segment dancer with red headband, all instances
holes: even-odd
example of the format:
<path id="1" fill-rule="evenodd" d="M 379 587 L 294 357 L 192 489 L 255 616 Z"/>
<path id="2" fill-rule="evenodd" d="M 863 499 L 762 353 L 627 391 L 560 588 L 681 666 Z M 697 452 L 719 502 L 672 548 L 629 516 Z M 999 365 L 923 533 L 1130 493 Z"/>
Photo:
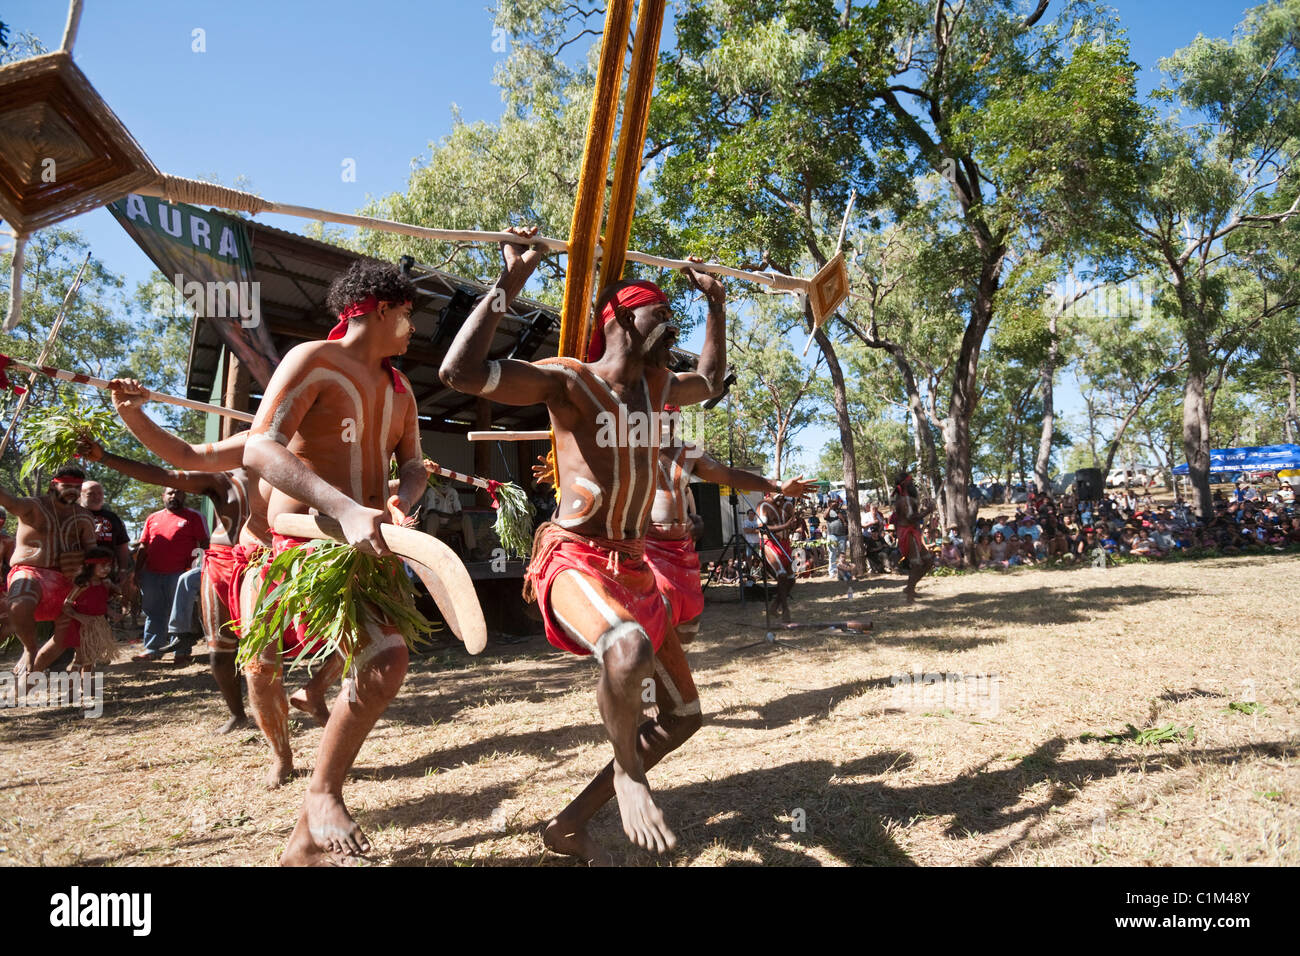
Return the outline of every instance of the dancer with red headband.
<path id="1" fill-rule="evenodd" d="M 683 647 L 696 637 L 704 604 L 699 558 L 695 548 L 693 507 L 689 483 L 693 473 L 708 481 L 750 491 L 778 492 L 799 498 L 816 486 L 800 477 L 784 483 L 725 466 L 679 434 L 680 408 L 667 404 L 663 420 L 657 484 L 645 546 L 645 558 L 655 577 L 658 589 L 669 609 L 670 625 L 655 657 L 655 696 L 657 717 L 640 725 L 639 738 L 647 744 L 643 759 L 647 768 L 684 744 L 702 725 L 700 701 Z M 588 821 L 615 793 L 613 764 L 609 764 L 546 830 L 547 845 L 567 831 L 585 832 Z M 547 464 L 533 468 L 537 481 L 554 483 Z"/>
<path id="2" fill-rule="evenodd" d="M 51 481 L 49 494 L 38 497 L 17 497 L 0 488 L 0 505 L 17 518 L 16 543 L 7 580 L 10 624 L 25 649 L 13 672 L 20 676 L 48 665 L 54 659 L 48 657 L 36 668 L 38 655 L 36 625 L 38 621 L 57 622 L 62 615 L 64 602 L 71 590 L 73 577 L 81 571 L 84 552 L 96 544 L 93 518 L 78 502 L 85 473 L 75 466 L 65 466 L 57 471 Z"/>
<path id="3" fill-rule="evenodd" d="M 390 358 L 406 352 L 411 337 L 414 284 L 393 265 L 359 260 L 333 281 L 326 300 L 340 321 L 327 340 L 299 344 L 284 356 L 265 392 L 244 449 L 244 465 L 271 485 L 266 521 L 272 529 L 279 514 L 315 511 L 338 520 L 347 542 L 365 554 L 388 555 L 380 530 L 383 523 L 400 522 L 425 491 L 427 476 L 422 460 L 416 405 L 407 378 L 393 367 Z M 302 810 L 280 863 L 287 865 L 326 865 L 369 851 L 370 843 L 347 810 L 342 795 L 343 782 L 369 732 L 399 690 L 407 671 L 408 651 L 400 632 L 377 611 L 360 623 L 366 635 L 354 658 L 354 669 L 332 706 Z M 273 645 L 246 669 L 251 704 L 259 720 L 283 724 L 287 717 L 279 649 Z M 252 614 L 260 583 L 257 575 L 245 574 L 241 594 L 245 616 Z M 272 533 L 272 548 L 277 554 L 308 542 Z M 397 494 L 390 494 L 387 471 L 394 454 L 400 466 Z M 313 636 L 289 629 L 294 640 L 310 642 Z"/>
<path id="4" fill-rule="evenodd" d="M 767 533 L 763 539 L 763 557 L 776 579 L 775 609 L 781 614 L 783 622 L 790 623 L 789 597 L 795 585 L 793 553 L 789 533 L 798 522 L 793 501 L 788 499 L 780 488 L 768 493 L 757 509 L 757 520 Z"/>
<path id="5" fill-rule="evenodd" d="M 491 357 L 491 345 L 508 300 L 522 288 L 542 255 L 539 249 L 503 243 L 505 271 L 462 326 L 439 371 L 443 382 L 461 391 L 511 405 L 546 404 L 554 433 L 560 498 L 554 519 L 539 526 L 525 582 L 525 597 L 538 600 L 550 644 L 573 653 L 592 656 L 599 667 L 597 700 L 614 752 L 614 762 L 547 826 L 544 837 L 549 848 L 599 864 L 611 859 L 587 834 L 586 819 L 614 792 L 628 839 L 645 849 L 663 853 L 677 841 L 651 796 L 644 772 L 667 752 L 662 741 L 639 732 L 643 689 L 656 675 L 655 655 L 665 642 L 670 616 L 645 555 L 645 539 L 657 483 L 661 414 L 666 404 L 693 405 L 720 392 L 725 372 L 725 292 L 718 280 L 690 269 L 682 270 L 710 304 L 698 372 L 672 373 L 666 369 L 678 331 L 666 295 L 651 282 L 614 282 L 596 300 L 595 326 L 585 362 L 560 356 L 534 363 Z M 536 230 L 512 230 L 526 239 Z"/>
<path id="6" fill-rule="evenodd" d="M 890 519 L 894 526 L 900 555 L 908 560 L 908 580 L 904 593 L 907 603 L 914 603 L 916 596 L 916 585 L 933 568 L 934 558 L 925 544 L 921 529 L 922 522 L 933 510 L 933 506 L 922 509 L 914 481 L 905 468 L 897 475 L 894 491 L 893 513 Z"/>

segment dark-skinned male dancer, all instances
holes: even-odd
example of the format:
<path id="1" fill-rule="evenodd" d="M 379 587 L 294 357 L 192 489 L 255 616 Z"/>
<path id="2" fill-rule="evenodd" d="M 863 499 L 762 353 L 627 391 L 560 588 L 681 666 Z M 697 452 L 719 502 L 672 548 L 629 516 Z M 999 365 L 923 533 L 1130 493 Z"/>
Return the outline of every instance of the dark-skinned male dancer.
<path id="1" fill-rule="evenodd" d="M 510 405 L 546 404 L 554 432 L 560 497 L 554 519 L 539 526 L 524 588 L 539 601 L 549 643 L 578 655 L 592 655 L 598 665 L 597 702 L 615 754 L 609 772 L 626 836 L 639 847 L 663 853 L 677 842 L 651 795 L 644 772 L 667 752 L 661 737 L 640 735 L 642 682 L 655 678 L 655 656 L 670 629 L 667 609 L 645 557 L 645 535 L 654 498 L 660 438 L 659 417 L 666 404 L 691 405 L 719 393 L 725 372 L 725 293 L 719 281 L 690 269 L 682 270 L 709 302 L 709 315 L 697 373 L 670 373 L 666 365 L 678 330 L 666 296 L 652 282 L 612 282 L 598 297 L 587 363 L 562 356 L 534 363 L 490 357 L 491 344 L 507 303 L 523 286 L 542 255 L 537 249 L 504 243 L 505 272 L 464 323 L 439 369 L 441 381 L 461 391 Z M 553 850 L 601 863 L 608 857 L 587 833 L 584 819 L 609 797 L 595 792 L 599 778 L 546 828 L 545 841 Z"/>

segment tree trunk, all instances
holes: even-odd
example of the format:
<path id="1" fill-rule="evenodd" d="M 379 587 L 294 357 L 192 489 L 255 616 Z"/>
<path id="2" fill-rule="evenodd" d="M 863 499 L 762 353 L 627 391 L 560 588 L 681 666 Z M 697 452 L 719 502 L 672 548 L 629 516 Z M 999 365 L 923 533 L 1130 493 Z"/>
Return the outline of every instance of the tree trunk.
<path id="1" fill-rule="evenodd" d="M 1185 386 L 1183 414 L 1183 444 L 1189 468 L 1188 478 L 1192 488 L 1192 507 L 1204 522 L 1213 518 L 1213 509 L 1209 478 L 1210 456 L 1209 414 L 1206 398 L 1206 365 L 1204 354 L 1196 354 L 1199 350 L 1194 349 Z"/>
<path id="2" fill-rule="evenodd" d="M 840 433 L 844 471 L 845 495 L 850 554 L 856 573 L 865 573 L 865 558 L 861 528 L 861 512 L 859 500 L 855 443 L 843 373 L 832 342 L 822 329 L 817 329 L 813 335 L 826 360 L 832 384 L 832 400 Z M 805 303 L 805 314 L 809 329 L 813 322 L 810 304 Z"/>
<path id="3" fill-rule="evenodd" d="M 1052 442 L 1054 437 L 1054 376 L 1057 358 L 1057 333 L 1056 315 L 1052 314 L 1049 323 L 1050 337 L 1048 355 L 1040 376 L 1043 405 L 1042 427 L 1038 452 L 1035 464 L 1035 481 L 1040 492 L 1045 492 L 1050 486 L 1050 477 L 1049 472 Z"/>
<path id="4" fill-rule="evenodd" d="M 937 453 L 933 431 L 913 372 L 900 347 L 889 350 L 901 375 L 904 385 L 914 430 L 914 443 L 922 472 L 930 493 L 940 505 L 941 522 L 945 527 L 950 521 L 944 503 L 945 496 L 940 477 Z"/>
<path id="5" fill-rule="evenodd" d="M 1289 387 L 1287 412 L 1285 424 L 1287 443 L 1295 443 L 1297 435 L 1300 431 L 1300 415 L 1297 408 L 1297 377 L 1294 371 L 1288 368 L 1285 372 Z"/>
<path id="6" fill-rule="evenodd" d="M 956 525 L 964 539 L 971 539 L 976 515 L 967 492 L 970 481 L 970 421 L 978 402 L 977 377 L 980 352 L 993 312 L 993 299 L 996 292 L 1004 252 L 997 249 L 996 254 L 987 256 L 982 267 L 978 287 L 953 374 L 954 385 L 944 430 L 945 472 L 944 478 L 946 497 L 951 513 L 949 522 Z"/>

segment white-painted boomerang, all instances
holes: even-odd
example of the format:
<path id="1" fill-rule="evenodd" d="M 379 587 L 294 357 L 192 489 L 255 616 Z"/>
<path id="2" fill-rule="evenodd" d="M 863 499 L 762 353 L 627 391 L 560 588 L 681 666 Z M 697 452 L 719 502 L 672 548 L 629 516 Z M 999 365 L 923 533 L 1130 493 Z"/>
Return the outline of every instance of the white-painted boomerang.
<path id="1" fill-rule="evenodd" d="M 453 551 L 442 541 L 416 530 L 385 523 L 380 527 L 385 544 L 395 554 L 406 560 L 428 589 L 448 625 L 471 654 L 479 654 L 487 645 L 487 628 L 469 572 Z M 339 522 L 325 516 L 301 514 L 281 514 L 275 519 L 274 530 L 283 535 L 300 538 L 346 541 Z"/>

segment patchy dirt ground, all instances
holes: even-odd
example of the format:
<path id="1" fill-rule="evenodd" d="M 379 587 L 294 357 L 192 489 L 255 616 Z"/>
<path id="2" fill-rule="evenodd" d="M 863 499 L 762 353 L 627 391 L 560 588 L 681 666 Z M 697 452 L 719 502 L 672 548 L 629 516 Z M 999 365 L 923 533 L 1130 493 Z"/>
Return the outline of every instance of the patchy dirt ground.
<path id="1" fill-rule="evenodd" d="M 735 589 L 711 594 L 701 636 L 690 652 L 707 715 L 704 729 L 651 773 L 651 783 L 681 842 L 662 861 L 628 847 L 611 805 L 592 828 L 629 864 L 1300 864 L 1300 649 L 1300 558 L 1277 556 L 1089 569 L 985 573 L 927 580 L 915 607 L 903 607 L 897 575 L 861 582 L 853 602 L 832 582 L 800 583 L 795 608 L 800 619 L 871 618 L 876 630 L 866 637 L 797 631 L 789 649 L 763 642 L 762 605 L 739 606 Z M 72 709 L 0 712 L 0 863 L 270 865 L 285 845 L 320 741 L 320 729 L 300 723 L 292 736 L 301 773 L 279 792 L 260 788 L 267 752 L 256 730 L 213 736 L 224 715 L 205 666 L 173 669 L 121 663 L 108 670 L 104 716 L 88 720 Z M 373 864 L 564 864 L 541 846 L 540 828 L 610 757 L 597 717 L 591 663 L 553 652 L 540 637 L 471 658 L 452 646 L 416 659 L 402 694 L 362 750 L 346 798 L 374 843 Z"/>

